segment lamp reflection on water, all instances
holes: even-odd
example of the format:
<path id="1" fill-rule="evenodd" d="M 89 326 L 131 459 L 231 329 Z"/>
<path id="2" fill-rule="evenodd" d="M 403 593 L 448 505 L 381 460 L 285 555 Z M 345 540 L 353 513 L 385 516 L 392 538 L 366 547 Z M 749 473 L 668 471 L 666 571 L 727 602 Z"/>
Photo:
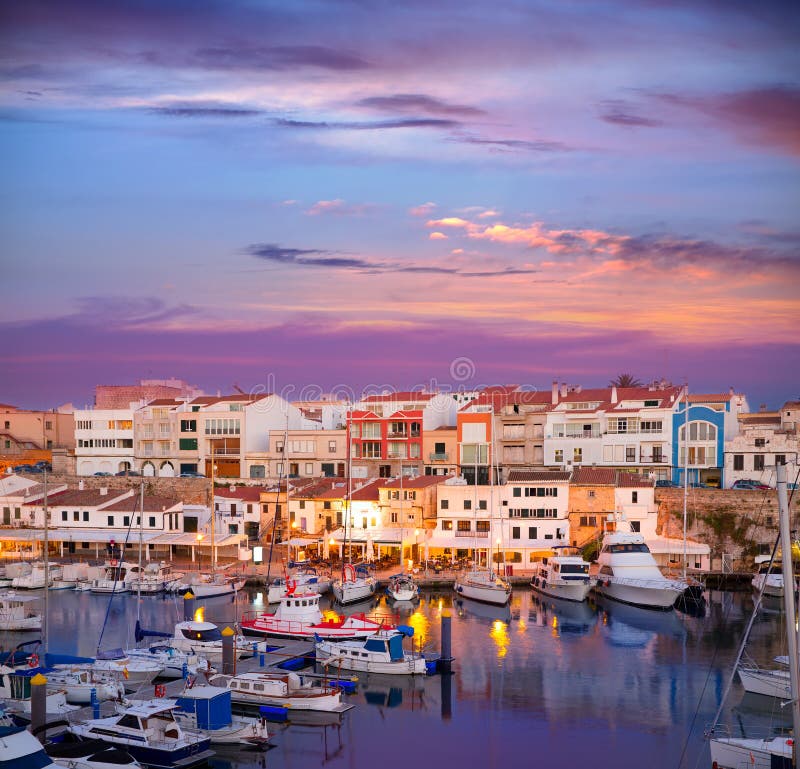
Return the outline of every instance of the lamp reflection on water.
<path id="1" fill-rule="evenodd" d="M 427 637 L 430 624 L 429 618 L 417 609 L 407 618 L 406 623 L 414 629 L 414 641 L 416 646 L 421 647 L 425 644 Z"/>
<path id="2" fill-rule="evenodd" d="M 497 655 L 498 659 L 502 659 L 506 656 L 509 644 L 508 626 L 501 620 L 498 619 L 493 622 L 489 635 L 497 647 Z"/>

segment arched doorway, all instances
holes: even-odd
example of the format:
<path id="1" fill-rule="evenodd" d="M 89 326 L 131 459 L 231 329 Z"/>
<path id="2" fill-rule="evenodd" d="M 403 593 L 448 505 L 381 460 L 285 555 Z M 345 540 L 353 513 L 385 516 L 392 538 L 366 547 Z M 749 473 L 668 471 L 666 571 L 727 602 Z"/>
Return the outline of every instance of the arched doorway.
<path id="1" fill-rule="evenodd" d="M 145 462 L 142 466 L 142 475 L 146 477 L 155 477 L 156 473 L 154 465 L 150 462 Z"/>
<path id="2" fill-rule="evenodd" d="M 174 477 L 175 475 L 174 467 L 171 462 L 167 461 L 161 464 L 159 471 L 159 477 Z"/>

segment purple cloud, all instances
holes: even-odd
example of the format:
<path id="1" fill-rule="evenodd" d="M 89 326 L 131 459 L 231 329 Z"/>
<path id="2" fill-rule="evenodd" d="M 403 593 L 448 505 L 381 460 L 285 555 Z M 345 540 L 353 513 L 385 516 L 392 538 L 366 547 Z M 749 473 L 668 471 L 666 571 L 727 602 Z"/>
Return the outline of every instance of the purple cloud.
<path id="1" fill-rule="evenodd" d="M 467 118 L 483 116 L 487 113 L 483 110 L 469 105 L 451 104 L 424 94 L 396 94 L 388 96 L 376 96 L 364 98 L 357 102 L 357 106 L 364 107 L 387 113 L 422 113 L 430 115 L 443 115 Z"/>
<path id="2" fill-rule="evenodd" d="M 601 119 L 608 123 L 630 127 L 657 127 L 663 124 L 661 120 L 657 120 L 652 118 L 647 118 L 635 113 L 628 104 L 622 101 L 609 100 L 611 101 L 605 101 L 600 104 L 600 115 Z"/>

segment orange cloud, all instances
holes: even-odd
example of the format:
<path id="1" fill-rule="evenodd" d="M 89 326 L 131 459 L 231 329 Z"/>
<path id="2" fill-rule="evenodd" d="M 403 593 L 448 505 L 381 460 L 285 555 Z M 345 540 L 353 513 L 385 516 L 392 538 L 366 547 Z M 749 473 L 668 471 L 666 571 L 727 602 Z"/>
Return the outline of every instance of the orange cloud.
<path id="1" fill-rule="evenodd" d="M 435 231 L 429 234 L 429 240 L 443 240 L 448 239 L 448 236 L 441 232 Z"/>

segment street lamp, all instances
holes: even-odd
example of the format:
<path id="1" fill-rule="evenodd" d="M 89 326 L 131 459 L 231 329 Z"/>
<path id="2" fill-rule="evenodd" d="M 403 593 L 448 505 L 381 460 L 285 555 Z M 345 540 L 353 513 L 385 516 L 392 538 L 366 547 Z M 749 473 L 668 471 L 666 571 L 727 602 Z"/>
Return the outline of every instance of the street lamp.
<path id="1" fill-rule="evenodd" d="M 201 568 L 201 552 L 200 545 L 204 537 L 203 533 L 197 533 L 196 539 L 198 546 L 198 572 Z"/>

